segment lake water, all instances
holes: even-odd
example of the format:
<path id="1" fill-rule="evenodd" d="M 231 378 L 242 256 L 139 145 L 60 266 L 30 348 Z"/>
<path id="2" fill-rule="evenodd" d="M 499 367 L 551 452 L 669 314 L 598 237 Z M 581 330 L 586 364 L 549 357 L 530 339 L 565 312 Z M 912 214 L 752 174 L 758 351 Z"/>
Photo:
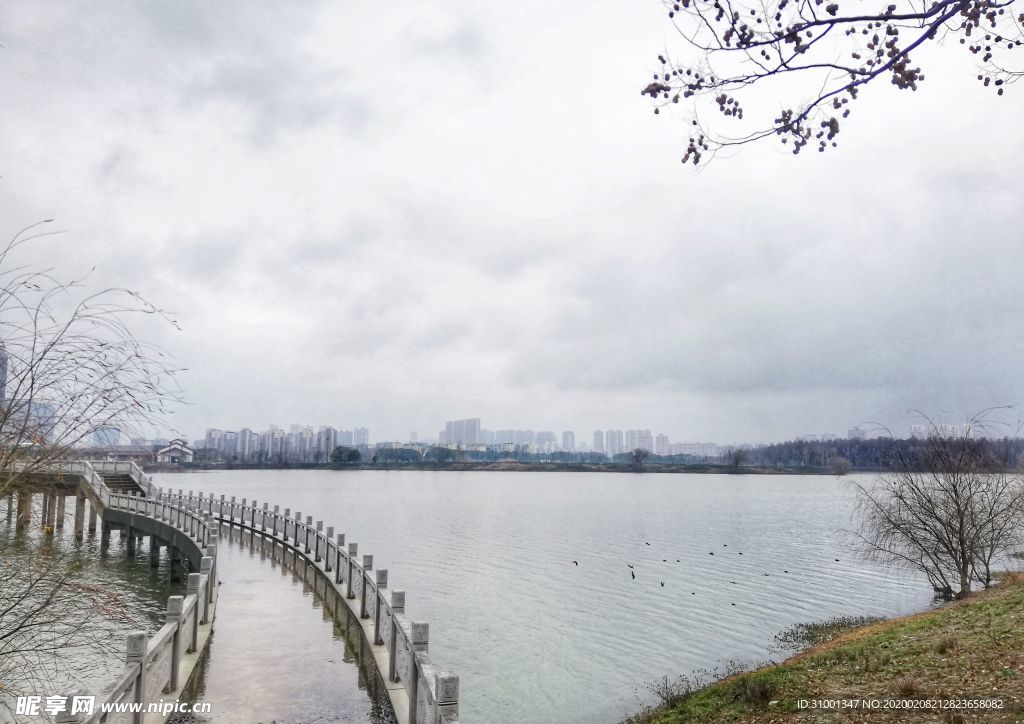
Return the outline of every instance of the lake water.
<path id="1" fill-rule="evenodd" d="M 14 721 L 39 722 L 39 717 L 16 717 L 13 696 L 18 693 L 44 696 L 65 694 L 78 687 L 94 692 L 99 690 L 121 671 L 125 665 L 126 637 L 130 631 L 144 631 L 154 635 L 166 621 L 166 601 L 170 595 L 184 595 L 184 584 L 170 584 L 169 563 L 165 554 L 156 568 L 150 566 L 148 545 L 142 545 L 133 558 L 127 555 L 126 544 L 116 531 L 111 537 L 109 550 L 102 552 L 98 532 L 76 542 L 73 535 L 73 504 L 68 506 L 65 526 L 53 536 L 45 536 L 35 523 L 23 532 L 16 532 L 13 525 L 0 521 L 0 553 L 5 561 L 1 575 L 24 571 L 32 560 L 34 566 L 51 566 L 54 571 L 77 570 L 71 584 L 86 583 L 103 593 L 96 598 L 104 605 L 100 607 L 89 604 L 68 611 L 69 617 L 88 613 L 84 627 L 54 659 L 44 655 L 25 662 L 30 669 L 44 664 L 34 681 L 22 683 L 22 688 L 14 692 L 0 691 L 0 722 Z M 0 599 L 0 609 L 8 604 Z M 75 593 L 82 601 L 88 598 Z"/>
<path id="2" fill-rule="evenodd" d="M 651 700 L 644 683 L 659 677 L 712 668 L 727 661 L 763 661 L 770 658 L 774 635 L 789 625 L 841 615 L 895 616 L 923 609 L 933 600 L 925 579 L 882 568 L 858 558 L 850 538 L 852 501 L 848 480 L 822 476 L 749 476 L 666 474 L 266 470 L 156 475 L 158 485 L 259 500 L 326 521 L 389 572 L 389 588 L 407 591 L 407 615 L 430 623 L 430 652 L 435 664 L 460 676 L 461 718 L 479 724 L 616 722 Z M 331 637 L 330 626 L 296 625 L 292 646 L 323 648 L 319 637 Z M 276 679 L 272 654 L 265 659 L 266 687 L 301 687 L 281 694 L 303 696 L 301 679 Z M 226 665 L 247 655 L 214 640 L 212 655 Z M 218 619 L 229 609 L 231 590 L 225 586 Z M 293 616 L 292 603 L 283 601 L 280 616 Z"/>

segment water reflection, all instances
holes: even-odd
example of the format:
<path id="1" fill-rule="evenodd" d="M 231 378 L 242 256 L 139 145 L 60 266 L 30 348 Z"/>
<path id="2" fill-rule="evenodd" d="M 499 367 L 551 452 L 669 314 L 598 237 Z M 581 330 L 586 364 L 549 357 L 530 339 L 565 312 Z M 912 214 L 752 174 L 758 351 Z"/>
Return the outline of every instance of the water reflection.
<path id="1" fill-rule="evenodd" d="M 217 566 L 221 585 L 213 634 L 202 668 L 184 699 L 211 704 L 211 715 L 177 715 L 171 722 L 259 723 L 357 722 L 388 724 L 394 721 L 383 683 L 374 668 L 362 630 L 322 575 L 294 552 L 253 533 L 222 527 Z"/>

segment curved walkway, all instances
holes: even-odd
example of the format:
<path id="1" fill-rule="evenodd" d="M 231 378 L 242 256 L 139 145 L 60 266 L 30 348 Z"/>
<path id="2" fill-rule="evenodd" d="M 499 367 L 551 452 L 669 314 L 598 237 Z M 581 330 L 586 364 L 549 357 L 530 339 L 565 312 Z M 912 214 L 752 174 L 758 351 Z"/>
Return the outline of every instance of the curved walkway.
<path id="1" fill-rule="evenodd" d="M 399 724 L 458 724 L 458 676 L 437 670 L 428 656 L 428 624 L 406 620 L 404 613 L 405 593 L 399 590 L 388 592 L 387 569 L 374 570 L 373 557 L 365 554 L 359 559 L 357 543 L 345 543 L 345 534 L 334 534 L 334 528 L 307 516 L 304 523 L 301 514 L 263 504 L 262 508 L 255 502 L 216 499 L 179 490 L 175 492 L 161 492 L 160 499 L 177 507 L 210 517 L 225 525 L 250 532 L 267 540 L 291 555 L 294 562 L 302 561 L 322 582 L 325 605 L 332 605 L 335 621 L 353 621 L 366 643 L 368 661 L 372 661 L 385 685 L 385 691 Z"/>
<path id="2" fill-rule="evenodd" d="M 220 597 L 216 627 L 207 654 L 194 679 L 195 686 L 186 695 L 188 701 L 209 705 L 212 715 L 184 715 L 172 717 L 172 724 L 264 724 L 290 722 L 325 724 L 392 724 L 395 720 L 384 682 L 370 657 L 368 645 L 355 618 L 345 615 L 346 606 L 338 607 L 335 594 L 322 576 L 291 551 L 252 531 L 225 527 L 220 534 L 218 550 Z M 339 609 L 343 618 L 334 621 Z"/>
<path id="3" fill-rule="evenodd" d="M 205 514 L 160 496 L 153 498 L 115 493 L 88 466 L 83 471 L 64 469 L 60 474 L 62 484 L 69 478 L 77 478 L 81 493 L 91 501 L 102 517 L 102 540 L 108 540 L 112 529 L 119 528 L 126 532 L 129 553 L 134 553 L 137 538 L 151 537 L 151 548 L 158 551 L 161 544 L 171 550 L 172 570 L 177 556 L 184 556 L 194 571 L 188 575 L 186 596 L 172 596 L 167 600 L 167 623 L 152 637 L 142 631 L 127 636 L 126 664 L 121 673 L 99 692 L 73 691 L 65 695 L 62 710 L 56 712 L 57 722 L 64 724 L 98 724 L 102 723 L 163 724 L 172 712 L 161 703 L 173 704 L 181 695 L 209 641 L 217 599 L 216 582 L 216 546 L 218 533 Z M 159 705 L 153 711 L 147 708 L 153 703 Z"/>

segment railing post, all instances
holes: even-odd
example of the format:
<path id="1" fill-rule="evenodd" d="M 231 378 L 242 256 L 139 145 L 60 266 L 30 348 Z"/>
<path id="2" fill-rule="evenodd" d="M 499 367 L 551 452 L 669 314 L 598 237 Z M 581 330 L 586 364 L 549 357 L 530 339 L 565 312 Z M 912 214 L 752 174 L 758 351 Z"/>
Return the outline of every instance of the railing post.
<path id="1" fill-rule="evenodd" d="M 353 571 L 355 563 L 355 556 L 357 555 L 358 545 L 357 543 L 349 543 L 349 558 L 347 575 L 346 598 L 349 599 L 354 599 L 354 593 L 352 589 Z"/>
<path id="2" fill-rule="evenodd" d="M 169 687 L 172 692 L 178 689 L 178 670 L 182 655 L 181 644 L 181 627 L 184 598 L 179 595 L 169 597 L 167 603 L 166 623 L 173 623 L 175 627 L 172 636 L 172 652 Z"/>
<path id="3" fill-rule="evenodd" d="M 314 548 L 314 562 L 321 562 L 320 547 L 320 541 L 322 536 L 323 526 L 323 521 L 316 521 L 316 528 Z"/>
<path id="4" fill-rule="evenodd" d="M 213 576 L 213 558 L 209 556 L 203 556 L 200 561 L 200 575 L 207 575 L 207 582 L 206 601 L 204 607 L 203 624 L 208 623 L 208 615 L 209 605 L 213 600 L 213 595 L 215 582 Z"/>
<path id="5" fill-rule="evenodd" d="M 418 692 L 420 673 L 416 652 L 426 651 L 428 646 L 429 625 L 424 622 L 412 622 L 411 627 L 410 654 L 409 713 L 408 721 L 417 722 Z"/>
<path id="6" fill-rule="evenodd" d="M 334 538 L 334 526 L 328 526 L 326 530 L 324 541 L 325 541 L 325 549 L 323 554 L 325 566 L 325 572 L 332 572 L 332 565 L 330 553 L 330 543 Z"/>
<path id="7" fill-rule="evenodd" d="M 134 702 L 141 705 L 145 704 L 146 680 L 146 658 L 149 635 L 145 632 L 135 632 L 127 634 L 127 642 L 126 665 L 136 664 L 138 668 L 134 684 Z M 133 724 L 143 724 L 144 712 L 134 712 L 132 718 Z M 143 709 L 143 705 L 138 708 Z"/>
<path id="8" fill-rule="evenodd" d="M 345 534 L 339 533 L 336 538 L 335 579 L 335 584 L 340 584 L 343 579 L 342 559 L 343 559 L 345 543 Z"/>
<path id="9" fill-rule="evenodd" d="M 312 530 L 313 522 L 312 516 L 307 516 L 306 521 L 306 525 L 304 537 L 304 553 L 308 555 L 311 551 L 309 541 L 309 537 Z"/>
<path id="10" fill-rule="evenodd" d="M 367 599 L 368 577 L 373 568 L 373 556 L 365 553 L 362 557 L 361 587 L 360 596 L 360 619 L 368 618 L 367 611 Z"/>
<path id="11" fill-rule="evenodd" d="M 389 649 L 388 679 L 393 682 L 398 680 L 397 671 L 397 647 L 398 631 L 399 625 L 397 619 L 398 615 L 404 614 L 405 602 L 405 591 L 396 590 L 391 592 L 391 629 L 388 649 Z"/>
<path id="12" fill-rule="evenodd" d="M 269 507 L 269 503 L 263 503 L 261 519 L 261 531 L 266 531 L 266 520 L 268 513 Z"/>
<path id="13" fill-rule="evenodd" d="M 196 599 L 195 610 L 193 617 L 191 635 L 192 647 L 187 650 L 187 652 L 194 652 L 198 647 L 198 633 L 201 616 L 201 606 L 203 602 L 200 599 L 201 573 L 190 573 L 188 576 L 186 592 L 187 595 L 195 595 Z"/>
<path id="14" fill-rule="evenodd" d="M 457 675 L 449 673 L 438 673 L 435 678 L 435 698 L 438 708 L 439 717 L 442 717 L 446 714 L 458 715 L 459 678 Z M 444 720 L 439 718 L 439 721 Z"/>
<path id="15" fill-rule="evenodd" d="M 382 591 L 387 588 L 388 573 L 387 569 L 380 569 L 376 571 L 376 576 L 374 616 L 374 645 L 383 645 L 383 639 L 380 632 Z"/>

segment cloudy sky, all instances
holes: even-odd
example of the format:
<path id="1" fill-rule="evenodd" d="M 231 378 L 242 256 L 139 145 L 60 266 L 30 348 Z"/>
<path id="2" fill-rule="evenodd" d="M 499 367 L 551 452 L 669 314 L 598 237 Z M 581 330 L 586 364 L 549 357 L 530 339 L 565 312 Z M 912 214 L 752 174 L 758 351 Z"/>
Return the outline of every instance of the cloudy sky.
<path id="1" fill-rule="evenodd" d="M 73 277 L 94 266 L 93 285 L 128 285 L 174 313 L 183 330 L 145 323 L 139 333 L 164 345 L 187 370 L 180 379 L 189 402 L 168 424 L 194 438 L 209 426 L 231 429 L 295 423 L 369 426 L 373 440 L 433 436 L 446 419 L 479 416 L 487 428 L 573 429 L 586 440 L 594 428 L 646 427 L 677 440 L 767 441 L 879 421 L 905 429 L 911 408 L 955 421 L 986 406 L 1024 402 L 1022 332 L 1024 87 L 999 98 L 979 87 L 970 58 L 957 46 L 922 57 L 928 77 L 916 95 L 881 84 L 866 91 L 835 152 L 793 157 L 771 143 L 719 158 L 700 173 L 679 163 L 685 134 L 682 120 L 653 113 L 639 93 L 673 35 L 657 0 L 360 3 L 162 2 L 44 3 L 14 0 L 0 9 L 0 233 L 52 216 L 66 233 L 32 246 L 33 260 Z"/>

